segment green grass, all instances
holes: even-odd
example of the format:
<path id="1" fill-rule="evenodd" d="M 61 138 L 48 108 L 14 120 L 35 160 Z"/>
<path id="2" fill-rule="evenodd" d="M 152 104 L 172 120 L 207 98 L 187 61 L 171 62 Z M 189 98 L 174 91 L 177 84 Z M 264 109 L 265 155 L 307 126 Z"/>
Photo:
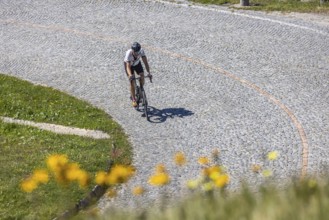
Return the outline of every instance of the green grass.
<path id="1" fill-rule="evenodd" d="M 77 99 L 54 89 L 35 85 L 15 78 L 0 74 L 0 116 L 10 117 L 38 122 L 43 122 L 104 131 L 110 135 L 111 139 L 98 140 L 71 135 L 60 135 L 27 126 L 5 123 L 0 120 L 0 163 L 1 167 L 0 178 L 0 219 L 50 219 L 73 205 L 80 199 L 84 197 L 90 188 L 82 190 L 76 185 L 72 185 L 65 188 L 60 187 L 53 182 L 42 186 L 30 194 L 22 192 L 19 187 L 20 182 L 37 168 L 45 168 L 45 158 L 51 154 L 67 154 L 71 161 L 77 162 L 93 176 L 94 172 L 107 169 L 107 162 L 111 157 L 112 144 L 116 145 L 120 152 L 118 157 L 114 158 L 117 163 L 129 164 L 131 160 L 131 147 L 123 131 L 118 124 L 113 121 L 109 115 L 85 102 Z"/>
<path id="2" fill-rule="evenodd" d="M 202 219 L 211 220 L 234 220 L 238 219 L 249 220 L 294 220 L 329 219 L 327 212 L 329 208 L 329 182 L 328 180 L 314 184 L 313 180 L 300 181 L 291 184 L 284 189 L 280 189 L 273 186 L 262 186 L 258 188 L 258 193 L 254 193 L 247 187 L 242 187 L 238 192 L 230 193 L 223 191 L 217 191 L 209 193 L 201 193 L 203 192 L 192 193 L 186 198 L 179 202 L 173 203 L 167 208 L 156 207 L 140 210 L 119 210 L 115 209 L 111 210 L 104 216 L 97 216 L 95 211 L 90 211 L 85 219 L 128 220 L 198 220 Z"/>
<path id="3" fill-rule="evenodd" d="M 271 11 L 290 12 L 313 13 L 324 13 L 329 14 L 329 0 L 322 4 L 321 5 L 319 0 L 313 0 L 308 2 L 304 2 L 297 0 L 249 0 L 250 5 L 249 7 L 245 7 L 242 9 L 250 10 Z M 223 5 L 227 5 L 233 8 L 238 8 L 233 5 L 239 4 L 241 2 L 238 0 L 188 0 L 196 3 L 206 4 Z"/>

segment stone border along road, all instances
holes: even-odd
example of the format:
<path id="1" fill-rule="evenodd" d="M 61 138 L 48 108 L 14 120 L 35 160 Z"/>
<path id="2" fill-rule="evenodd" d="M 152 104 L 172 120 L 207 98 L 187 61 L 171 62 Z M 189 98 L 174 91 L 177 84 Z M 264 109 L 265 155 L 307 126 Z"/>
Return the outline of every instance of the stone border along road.
<path id="1" fill-rule="evenodd" d="M 323 173 L 328 165 L 329 153 L 327 149 L 329 125 L 328 121 L 329 97 L 328 93 L 329 71 L 329 25 L 280 15 L 248 11 L 234 12 L 223 7 L 205 7 L 163 2 L 123 0 L 105 1 L 69 1 L 55 0 L 16 1 L 2 0 L 0 6 L 1 48 L 0 71 L 37 83 L 54 87 L 91 103 L 103 109 L 122 125 L 129 136 L 134 148 L 134 164 L 138 170 L 137 175 L 130 183 L 122 187 L 118 197 L 114 200 L 104 197 L 98 205 L 103 211 L 107 206 L 132 207 L 137 204 L 129 192 L 133 186 L 143 184 L 149 191 L 141 198 L 140 204 L 146 205 L 158 200 L 162 191 L 150 187 L 146 183 L 157 163 L 165 163 L 173 180 L 164 190 L 174 198 L 185 193 L 185 180 L 199 176 L 200 168 L 196 161 L 199 156 L 209 156 L 214 149 L 220 150 L 222 163 L 226 166 L 231 177 L 230 189 L 236 189 L 242 179 L 254 186 L 264 181 L 261 176 L 253 174 L 250 169 L 252 164 L 260 164 L 273 170 L 276 184 L 284 183 L 288 176 L 299 176 L 308 173 L 317 175 Z M 130 106 L 127 80 L 122 69 L 122 62 L 125 51 L 133 41 L 140 41 L 145 48 L 154 77 L 153 84 L 147 82 L 146 89 L 152 110 L 151 122 L 147 122 L 141 115 Z M 172 157 L 178 151 L 183 151 L 189 160 L 188 164 L 182 168 L 175 167 Z M 279 159 L 272 164 L 264 160 L 266 153 L 277 149 L 280 153 Z"/>
<path id="2" fill-rule="evenodd" d="M 110 138 L 110 136 L 102 131 L 96 130 L 82 129 L 78 128 L 59 125 L 46 123 L 38 123 L 30 121 L 25 120 L 21 120 L 5 117 L 0 117 L 0 120 L 7 123 L 11 123 L 29 126 L 35 127 L 44 130 L 53 132 L 59 134 L 75 135 L 85 137 L 89 137 L 95 139 L 105 139 Z"/>

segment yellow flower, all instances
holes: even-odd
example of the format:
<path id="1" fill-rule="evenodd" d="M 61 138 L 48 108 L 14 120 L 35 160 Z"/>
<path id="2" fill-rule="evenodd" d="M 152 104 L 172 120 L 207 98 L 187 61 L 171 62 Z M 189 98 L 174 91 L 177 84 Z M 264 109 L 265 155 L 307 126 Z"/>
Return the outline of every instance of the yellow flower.
<path id="1" fill-rule="evenodd" d="M 67 155 L 53 154 L 55 155 L 50 155 L 47 159 L 47 165 L 50 170 L 53 171 L 57 182 L 65 185 L 69 183 L 69 181 L 67 177 L 67 168 L 70 167 L 69 162 Z"/>
<path id="2" fill-rule="evenodd" d="M 209 191 L 213 190 L 214 186 L 212 182 L 206 182 L 208 183 L 204 183 L 202 186 L 202 189 L 205 191 Z"/>
<path id="3" fill-rule="evenodd" d="M 177 152 L 175 155 L 174 159 L 176 164 L 176 165 L 181 166 L 182 166 L 186 163 L 186 159 L 184 154 L 181 152 Z"/>
<path id="4" fill-rule="evenodd" d="M 47 183 L 49 180 L 49 176 L 47 170 L 41 169 L 37 169 L 39 170 L 35 170 L 33 174 L 32 179 L 38 183 Z"/>
<path id="5" fill-rule="evenodd" d="M 65 177 L 66 177 L 68 181 L 73 181 L 78 180 L 79 176 L 80 175 L 81 175 L 80 169 L 78 164 L 76 163 L 71 163 L 73 164 L 68 164 L 66 165 L 64 171 L 65 169 Z"/>
<path id="6" fill-rule="evenodd" d="M 210 167 L 208 167 L 204 169 L 203 170 L 203 174 L 208 177 L 213 179 L 217 177 L 215 176 L 217 176 L 222 173 L 222 170 L 220 166 L 216 165 Z"/>
<path id="7" fill-rule="evenodd" d="M 162 173 L 157 173 L 149 178 L 149 184 L 157 186 L 162 186 L 168 184 L 170 182 L 170 178 L 168 174 L 164 172 L 160 172 Z"/>
<path id="8" fill-rule="evenodd" d="M 99 171 L 96 175 L 95 181 L 97 183 L 95 184 L 102 185 L 106 184 L 107 177 L 107 173 L 103 171 Z"/>
<path id="9" fill-rule="evenodd" d="M 61 172 L 56 172 L 55 174 L 55 178 L 57 182 L 58 183 L 63 185 L 67 185 L 69 183 L 66 177 L 65 178 L 65 173 Z"/>
<path id="10" fill-rule="evenodd" d="M 269 152 L 267 155 L 268 160 L 276 160 L 278 156 L 278 152 L 276 151 L 271 151 L 273 152 Z"/>
<path id="11" fill-rule="evenodd" d="M 145 189 L 144 188 L 140 186 L 137 186 L 133 188 L 132 193 L 137 196 L 142 195 L 145 191 Z"/>
<path id="12" fill-rule="evenodd" d="M 261 170 L 261 166 L 256 164 L 253 164 L 251 168 L 254 173 L 259 173 Z"/>
<path id="13" fill-rule="evenodd" d="M 189 180 L 187 183 L 187 187 L 192 190 L 196 189 L 201 184 L 202 180 L 200 179 L 196 179 L 194 180 Z"/>
<path id="14" fill-rule="evenodd" d="M 115 165 L 111 170 L 109 174 L 107 179 L 107 183 L 110 185 L 118 184 L 127 182 L 134 174 L 135 173 L 135 169 L 131 166 Z"/>
<path id="15" fill-rule="evenodd" d="M 264 177 L 269 177 L 273 175 L 271 174 L 273 174 L 271 170 L 264 170 L 262 173 Z"/>
<path id="16" fill-rule="evenodd" d="M 112 174 L 107 175 L 106 184 L 108 185 L 112 185 L 119 184 L 120 182 L 119 178 L 116 174 L 115 176 L 112 172 Z"/>
<path id="17" fill-rule="evenodd" d="M 23 181 L 22 182 L 20 186 L 21 186 L 21 188 L 24 192 L 28 192 L 29 193 L 36 189 L 38 186 L 38 184 L 34 179 L 30 178 L 28 179 L 27 179 Z"/>
<path id="18" fill-rule="evenodd" d="M 56 172 L 68 163 L 68 159 L 67 155 L 60 155 L 56 154 L 54 155 L 50 155 L 47 160 L 47 164 L 49 168 L 50 169 L 55 172 Z"/>
<path id="19" fill-rule="evenodd" d="M 89 183 L 89 176 L 87 172 L 83 170 L 79 170 L 77 174 L 77 180 L 79 184 L 80 187 L 83 188 L 87 187 Z"/>
<path id="20" fill-rule="evenodd" d="M 224 175 L 219 175 L 218 177 L 214 182 L 216 187 L 222 188 L 223 187 L 228 184 L 229 180 L 229 176 L 226 174 L 222 174 Z"/>
<path id="21" fill-rule="evenodd" d="M 221 175 L 219 172 L 212 172 L 211 174 L 210 172 L 209 178 L 214 181 L 218 179 Z"/>
<path id="22" fill-rule="evenodd" d="M 198 159 L 198 163 L 202 165 L 206 165 L 209 164 L 209 159 L 206 157 L 201 157 Z"/>
<path id="23" fill-rule="evenodd" d="M 159 173 L 167 172 L 165 166 L 162 164 L 158 164 L 156 167 L 156 172 Z"/>

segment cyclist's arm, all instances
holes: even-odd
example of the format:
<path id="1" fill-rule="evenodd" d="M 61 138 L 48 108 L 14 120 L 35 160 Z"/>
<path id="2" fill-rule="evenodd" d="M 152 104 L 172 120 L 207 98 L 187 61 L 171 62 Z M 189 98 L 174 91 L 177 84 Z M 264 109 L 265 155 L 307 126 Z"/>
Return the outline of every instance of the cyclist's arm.
<path id="1" fill-rule="evenodd" d="M 142 59 L 145 66 L 147 72 L 150 73 L 150 70 L 147 58 L 146 56 L 142 56 Z"/>
<path id="2" fill-rule="evenodd" d="M 128 77 L 130 78 L 133 74 L 131 71 L 131 66 L 130 62 L 125 62 L 126 68 L 127 74 L 128 72 Z"/>

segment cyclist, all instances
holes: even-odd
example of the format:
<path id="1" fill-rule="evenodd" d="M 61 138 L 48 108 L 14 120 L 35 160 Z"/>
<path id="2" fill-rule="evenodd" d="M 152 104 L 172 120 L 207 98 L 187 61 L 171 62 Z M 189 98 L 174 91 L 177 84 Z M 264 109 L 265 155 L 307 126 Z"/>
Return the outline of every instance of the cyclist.
<path id="1" fill-rule="evenodd" d="M 151 78 L 153 76 L 150 74 L 150 70 L 146 55 L 140 44 L 138 42 L 134 42 L 131 47 L 132 48 L 128 50 L 125 55 L 124 62 L 125 71 L 129 79 L 130 83 L 130 90 L 132 103 L 133 107 L 137 107 L 137 104 L 135 96 L 135 86 L 133 81 L 134 77 L 134 72 L 136 72 L 141 78 L 141 84 L 144 85 L 144 72 L 143 67 L 140 61 L 142 59 L 149 77 Z"/>

